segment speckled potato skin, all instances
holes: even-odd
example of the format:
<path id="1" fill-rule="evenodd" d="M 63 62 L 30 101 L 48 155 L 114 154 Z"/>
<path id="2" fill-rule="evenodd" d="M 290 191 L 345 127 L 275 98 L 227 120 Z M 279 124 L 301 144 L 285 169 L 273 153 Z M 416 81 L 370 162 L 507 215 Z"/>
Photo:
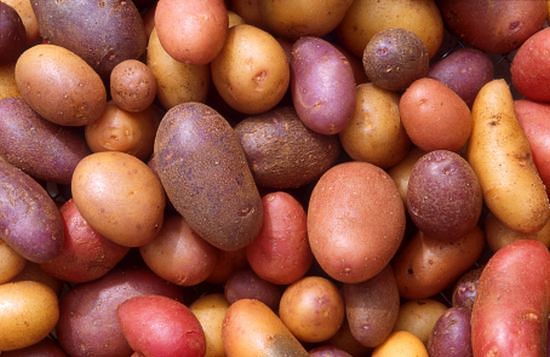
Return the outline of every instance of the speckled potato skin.
<path id="1" fill-rule="evenodd" d="M 213 109 L 204 104 L 193 102 L 180 104 L 168 111 L 161 122 L 155 139 L 154 152 L 158 174 L 171 203 L 186 220 L 193 231 L 213 245 L 223 250 L 237 250 L 247 245 L 254 239 L 261 229 L 263 213 L 262 202 L 237 135 L 226 120 Z"/>
<path id="2" fill-rule="evenodd" d="M 79 0 L 65 1 L 54 1 L 32 0 L 31 4 L 37 18 L 41 37 L 52 43 L 65 47 L 80 56 L 102 76 L 107 77 L 115 65 L 126 59 L 136 59 L 144 53 L 146 45 L 146 35 L 142 19 L 133 1 L 110 0 L 98 1 Z"/>
<path id="3" fill-rule="evenodd" d="M 63 225 L 59 211 L 47 192 L 33 179 L 22 171 L 0 157 L 0 213 L 0 238 L 19 254 L 28 260 L 37 263 L 42 263 L 55 257 L 61 250 L 63 243 Z"/>
<path id="4" fill-rule="evenodd" d="M 70 184 L 72 174 L 78 162 L 90 152 L 82 136 L 72 129 L 54 124 L 42 118 L 35 112 L 20 98 L 6 98 L 0 100 L 0 114 L 3 118 L 0 122 L 0 154 L 9 162 L 37 179 L 64 184 Z"/>
<path id="5" fill-rule="evenodd" d="M 305 127 L 292 107 L 280 107 L 270 112 L 247 118 L 240 122 L 235 128 L 256 181 L 259 186 L 281 189 L 296 188 L 304 185 L 312 181 L 333 165 L 340 153 L 340 146 L 336 137 L 318 134 Z"/>

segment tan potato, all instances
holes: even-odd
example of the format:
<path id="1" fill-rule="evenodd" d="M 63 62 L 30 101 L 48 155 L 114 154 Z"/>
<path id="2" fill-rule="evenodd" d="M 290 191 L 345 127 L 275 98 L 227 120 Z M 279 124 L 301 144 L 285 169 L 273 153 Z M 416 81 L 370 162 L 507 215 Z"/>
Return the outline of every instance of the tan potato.
<path id="1" fill-rule="evenodd" d="M 235 12 L 243 18 L 245 23 L 255 26 L 261 26 L 262 22 L 262 18 L 260 12 L 260 0 L 232 0 L 229 1 L 234 12 Z"/>
<path id="2" fill-rule="evenodd" d="M 483 231 L 476 227 L 472 231 L 453 241 L 447 241 L 431 238 L 419 232 L 404 245 L 394 260 L 393 265 L 399 291 L 401 296 L 407 298 L 427 298 L 436 294 L 452 284 L 456 279 L 469 269 L 480 256 L 483 250 L 485 241 Z"/>
<path id="3" fill-rule="evenodd" d="M 399 96 L 392 92 L 377 87 L 371 83 L 357 85 L 356 92 L 356 102 L 354 114 L 343 131 L 339 133 L 340 140 L 345 150 L 351 158 L 357 161 L 366 161 L 383 168 L 391 167 L 401 161 L 408 152 L 410 143 L 400 119 L 399 106 Z"/>
<path id="4" fill-rule="evenodd" d="M 150 242 L 158 233 L 162 226 L 165 203 L 164 191 L 158 178 L 148 166 L 138 159 L 131 155 L 119 152 L 101 152 L 92 154 L 81 160 L 75 169 L 72 180 L 71 188 L 74 201 L 81 214 L 92 227 L 103 236 L 120 245 L 128 247 L 138 247 Z"/>
<path id="5" fill-rule="evenodd" d="M 427 357 L 429 356 L 425 346 L 416 336 L 406 331 L 396 331 L 390 335 L 386 341 L 375 349 L 372 354 L 372 357 L 401 357 L 406 356 L 423 357 Z"/>
<path id="6" fill-rule="evenodd" d="M 241 24 L 245 23 L 244 19 L 235 12 L 231 11 L 228 11 L 228 27 L 230 28 L 235 26 Z"/>
<path id="7" fill-rule="evenodd" d="M 40 38 L 39 28 L 37 19 L 31 5 L 31 0 L 2 0 L 2 2 L 10 6 L 17 12 L 21 19 L 25 28 L 27 40 L 28 45 L 38 41 Z"/>
<path id="8" fill-rule="evenodd" d="M 6 351 L 18 349 L 30 346 L 38 342 L 47 336 L 56 324 L 59 318 L 59 313 L 58 300 L 56 295 L 51 289 L 44 285 L 36 282 L 28 281 L 21 281 L 13 283 L 7 283 L 0 285 L 0 325 L 0 351 Z"/>
<path id="9" fill-rule="evenodd" d="M 419 158 L 425 154 L 424 152 L 414 146 L 403 159 L 396 165 L 391 168 L 388 172 L 396 184 L 401 197 L 404 203 L 406 204 L 406 197 L 408 186 L 409 177 L 413 167 L 416 162 Z"/>
<path id="10" fill-rule="evenodd" d="M 493 252 L 495 252 L 505 246 L 519 239 L 533 239 L 538 240 L 545 244 L 548 247 L 550 247 L 550 219 L 539 231 L 532 233 L 523 233 L 515 231 L 509 228 L 497 219 L 493 214 L 489 213 L 485 219 L 485 231 L 487 243 Z"/>
<path id="11" fill-rule="evenodd" d="M 224 46 L 220 53 L 211 64 L 212 79 L 220 95 L 229 106 L 243 113 L 250 114 L 258 114 L 273 108 L 281 100 L 288 88 L 290 77 L 290 70 L 288 60 L 284 50 L 277 40 L 270 34 L 256 27 L 244 23 L 231 28 Z"/>
<path id="12" fill-rule="evenodd" d="M 434 0 L 419 0 L 415 1 L 405 0 L 380 1 L 360 0 L 355 0 L 348 10 L 338 28 L 338 33 L 344 45 L 357 56 L 361 57 L 364 49 L 371 38 L 376 33 L 391 28 L 402 28 L 415 33 L 422 41 L 428 50 L 430 58 L 436 54 L 442 42 L 444 32 L 443 21 Z"/>
<path id="13" fill-rule="evenodd" d="M 18 275 L 25 267 L 27 261 L 13 250 L 12 248 L 7 245 L 4 241 L 0 240 L 0 284 L 10 281 L 14 277 Z"/>
<path id="14" fill-rule="evenodd" d="M 206 342 L 206 352 L 204 357 L 224 357 L 225 353 L 223 345 L 222 332 L 223 321 L 225 317 L 229 304 L 223 294 L 208 294 L 200 297 L 189 306 L 191 311 L 199 321 L 204 331 Z"/>
<path id="15" fill-rule="evenodd" d="M 223 324 L 222 333 L 225 352 L 227 356 L 282 356 L 307 357 L 309 354 L 278 317 L 268 306 L 257 300 L 253 299 L 240 299 L 232 304 L 227 311 Z"/>
<path id="16" fill-rule="evenodd" d="M 81 58 L 72 52 L 62 47 L 49 44 L 39 44 L 25 51 L 17 61 L 15 69 L 15 77 L 19 91 L 27 103 L 44 118 L 57 124 L 71 126 L 81 126 L 93 122 L 101 115 L 106 105 L 106 92 L 104 84 L 98 74 Z"/>
<path id="17" fill-rule="evenodd" d="M 259 8 L 263 26 L 276 34 L 286 38 L 295 39 L 302 36 L 312 36 L 321 37 L 327 34 L 335 28 L 341 21 L 353 0 L 324 0 L 320 1 L 302 0 L 285 0 L 281 1 L 267 0 L 259 1 Z"/>
<path id="18" fill-rule="evenodd" d="M 156 80 L 150 68 L 142 62 L 137 60 L 130 59 L 121 62 L 114 67 L 110 75 L 110 92 L 113 100 L 121 109 L 132 112 L 139 112 L 148 108 L 153 102 L 156 96 Z"/>
<path id="19" fill-rule="evenodd" d="M 426 299 L 422 300 L 414 300 L 406 302 L 401 305 L 397 321 L 394 327 L 394 331 L 406 331 L 411 333 L 416 336 L 426 345 L 431 334 L 434 326 L 440 316 L 446 312 L 448 308 L 442 303 L 432 299 Z"/>
<path id="20" fill-rule="evenodd" d="M 209 83 L 209 68 L 205 65 L 195 65 L 178 62 L 167 53 L 162 46 L 159 40 L 155 29 L 152 30 L 149 40 L 147 51 L 147 64 L 153 73 L 157 81 L 157 95 L 160 102 L 166 110 L 180 103 L 191 101 L 197 101 L 201 102 L 205 100 L 207 95 Z"/>
<path id="21" fill-rule="evenodd" d="M 0 99 L 11 97 L 16 97 L 20 95 L 15 78 L 15 64 L 8 64 L 4 65 L 0 65 Z"/>
<path id="22" fill-rule="evenodd" d="M 473 126 L 467 153 L 468 160 L 478 177 L 483 193 L 485 203 L 493 214 L 501 221 L 511 229 L 526 233 L 532 233 L 541 229 L 546 223 L 550 216 L 550 210 L 549 201 L 542 181 L 533 162 L 529 143 L 515 115 L 513 100 L 509 87 L 503 79 L 499 79 L 489 82 L 483 86 L 475 99 L 472 109 Z"/>

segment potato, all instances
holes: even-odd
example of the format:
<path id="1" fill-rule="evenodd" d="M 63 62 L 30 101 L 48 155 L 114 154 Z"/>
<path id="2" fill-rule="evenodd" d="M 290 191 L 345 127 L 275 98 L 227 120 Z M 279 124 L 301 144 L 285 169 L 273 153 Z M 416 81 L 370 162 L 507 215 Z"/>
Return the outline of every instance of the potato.
<path id="1" fill-rule="evenodd" d="M 60 46 L 49 44 L 39 44 L 25 51 L 17 60 L 15 71 L 15 77 L 18 88 L 24 100 L 39 114 L 46 119 L 60 125 L 75 126 L 82 126 L 94 121 L 102 114 L 106 104 L 106 90 L 98 74 L 82 59 L 72 52 Z"/>
<path id="2" fill-rule="evenodd" d="M 398 357 L 405 356 L 428 357 L 428 353 L 424 345 L 420 339 L 414 335 L 406 331 L 396 331 L 390 335 L 386 341 L 373 350 L 372 357 Z"/>
<path id="3" fill-rule="evenodd" d="M 292 46 L 290 63 L 292 75 L 291 86 L 292 102 L 299 117 L 307 128 L 324 135 L 332 135 L 341 132 L 350 120 L 355 107 L 355 81 L 350 63 L 338 49 L 328 42 L 320 38 L 306 36 L 299 39 Z"/>
<path id="4" fill-rule="evenodd" d="M 9 246 L 4 242 L 0 239 L 0 284 L 8 282 L 14 277 L 18 275 L 25 267 L 26 263 L 26 260 L 18 254 Z"/>
<path id="5" fill-rule="evenodd" d="M 0 35 L 0 64 L 7 64 L 15 61 L 20 54 L 24 51 L 26 43 L 26 34 L 24 25 L 19 15 L 15 9 L 9 5 L 2 2 L 0 2 L 0 33 L 3 35 Z"/>
<path id="6" fill-rule="evenodd" d="M 12 64 L 0 65 L 0 99 L 20 96 L 15 79 L 15 63 Z"/>
<path id="7" fill-rule="evenodd" d="M 459 307 L 465 307 L 471 310 L 474 302 L 477 296 L 477 290 L 479 283 L 479 278 L 482 270 L 481 266 L 480 268 L 476 268 L 469 271 L 463 275 L 461 277 L 455 284 L 452 295 L 452 306 Z"/>
<path id="8" fill-rule="evenodd" d="M 339 24 L 353 0 L 308 1 L 306 0 L 297 1 L 293 0 L 279 1 L 259 1 L 259 9 L 263 25 L 268 28 L 274 33 L 285 38 L 295 39 L 302 36 L 315 36 L 320 37 L 329 33 Z"/>
<path id="9" fill-rule="evenodd" d="M 142 62 L 130 59 L 121 62 L 114 67 L 110 75 L 110 92 L 113 100 L 121 109 L 132 112 L 140 112 L 148 108 L 153 102 L 156 96 L 156 80 L 150 68 Z"/>
<path id="10" fill-rule="evenodd" d="M 301 341 L 308 342 L 319 342 L 327 340 L 335 334 L 340 328 L 345 316 L 344 303 L 343 298 L 335 285 L 329 280 L 322 277 L 310 276 L 301 279 L 286 288 L 281 298 L 279 306 L 279 315 L 282 322 L 286 325 L 293 335 Z"/>
<path id="11" fill-rule="evenodd" d="M 535 32 L 542 28 L 547 16 L 547 8 L 544 0 L 526 1 L 498 1 L 494 2 L 469 0 L 463 1 L 443 0 L 438 3 L 446 24 L 451 31 L 458 35 L 463 42 L 486 52 L 502 54 L 508 53 L 518 47 Z"/>
<path id="12" fill-rule="evenodd" d="M 475 227 L 479 219 L 483 204 L 481 187 L 477 177 L 472 168 L 460 155 L 448 150 L 438 150 L 429 152 L 418 159 L 411 171 L 407 191 L 407 209 L 412 220 L 417 227 L 431 238 L 449 241 L 457 240 Z"/>
<path id="13" fill-rule="evenodd" d="M 351 332 L 347 319 L 345 319 L 340 329 L 328 342 L 337 348 L 341 349 L 353 356 L 357 356 L 370 355 L 371 349 L 364 346 L 358 341 L 354 338 Z"/>
<path id="14" fill-rule="evenodd" d="M 443 149 L 457 152 L 461 150 L 470 136 L 472 125 L 471 113 L 467 105 L 455 92 L 440 81 L 429 78 L 422 78 L 415 81 L 408 87 L 399 100 L 399 111 L 402 123 L 408 136 L 415 145 L 425 151 L 439 150 Z"/>
<path id="15" fill-rule="evenodd" d="M 192 102 L 181 104 L 169 110 L 162 120 L 156 135 L 154 150 L 159 170 L 158 174 L 169 199 L 176 209 L 186 220 L 192 230 L 215 247 L 224 250 L 237 250 L 246 246 L 255 238 L 261 229 L 262 219 L 262 202 L 237 135 L 224 118 L 208 105 Z"/>
<path id="16" fill-rule="evenodd" d="M 0 284 L 0 303 L 3 307 L 0 310 L 0 351 L 6 351 L 18 349 L 30 346 L 38 342 L 47 336 L 57 323 L 59 318 L 59 312 L 57 296 L 51 289 L 44 285 L 36 282 L 28 281 L 23 281 L 19 282 Z"/>
<path id="17" fill-rule="evenodd" d="M 167 53 L 162 46 L 158 38 L 157 32 L 154 28 L 149 39 L 147 51 L 147 65 L 151 70 L 157 81 L 157 95 L 160 102 L 166 110 L 183 102 L 194 101 L 204 101 L 207 95 L 210 77 L 209 67 L 205 65 L 195 65 L 178 62 Z"/>
<path id="18" fill-rule="evenodd" d="M 405 214 L 403 204 L 396 187 L 390 176 L 381 169 L 369 163 L 357 162 L 348 162 L 334 166 L 325 173 L 316 184 L 310 197 L 307 221 L 309 243 L 315 258 L 326 273 L 336 280 L 347 283 L 358 283 L 371 278 L 383 270 L 395 253 L 402 240 L 405 226 Z"/>
<path id="19" fill-rule="evenodd" d="M 356 86 L 356 102 L 354 112 L 350 121 L 344 129 L 339 133 L 339 137 L 345 151 L 353 160 L 369 162 L 382 168 L 387 168 L 396 164 L 404 158 L 409 149 L 410 141 L 402 124 L 399 109 L 399 96 L 391 92 L 377 87 L 371 83 L 364 83 Z"/>
<path id="20" fill-rule="evenodd" d="M 413 32 L 421 39 L 428 51 L 430 57 L 434 57 L 440 47 L 443 40 L 444 28 L 441 16 L 435 1 L 431 0 L 410 1 L 406 0 L 377 1 L 363 0 L 355 0 L 349 8 L 338 29 L 338 34 L 344 45 L 357 56 L 361 57 L 368 42 L 376 33 L 390 28 L 401 28 Z"/>
<path id="21" fill-rule="evenodd" d="M 146 38 L 142 20 L 135 6 L 133 1 L 105 0 L 100 2 L 78 1 L 70 1 L 56 2 L 32 0 L 32 6 L 38 21 L 41 37 L 51 43 L 64 47 L 81 57 L 103 77 L 108 78 L 113 67 L 125 59 L 135 59 L 141 56 L 144 52 L 146 44 Z M 83 12 L 87 16 L 82 16 Z"/>
<path id="22" fill-rule="evenodd" d="M 223 344 L 222 333 L 223 320 L 224 320 L 229 304 L 222 294 L 208 294 L 200 297 L 192 303 L 189 307 L 191 311 L 201 324 L 205 336 L 206 348 L 205 357 L 223 357 L 225 356 Z"/>
<path id="23" fill-rule="evenodd" d="M 432 333 L 434 327 L 438 319 L 446 312 L 447 308 L 444 304 L 432 299 L 423 299 L 421 300 L 413 300 L 405 302 L 400 306 L 398 318 L 394 326 L 394 331 L 406 331 L 411 333 L 420 339 L 424 345 L 426 345 Z"/>
<path id="24" fill-rule="evenodd" d="M 345 351 L 333 346 L 329 345 L 324 345 L 322 346 L 316 347 L 313 349 L 309 350 L 309 356 L 312 357 L 351 357 L 353 356 Z"/>
<path id="25" fill-rule="evenodd" d="M 14 350 L 5 352 L 1 352 L 3 357 L 67 357 L 66 353 L 59 347 L 57 343 L 50 338 L 45 338 L 37 343 L 28 347 L 21 349 Z"/>
<path id="26" fill-rule="evenodd" d="M 495 216 L 510 228 L 514 230 L 526 233 L 530 233 L 540 230 L 550 217 L 549 203 L 545 188 L 533 162 L 528 140 L 516 118 L 512 96 L 506 82 L 502 79 L 492 81 L 483 86 L 475 100 L 472 109 L 473 127 L 467 154 L 468 161 L 477 175 L 483 192 L 484 202 Z"/>
<path id="27" fill-rule="evenodd" d="M 20 17 L 25 29 L 26 35 L 26 40 L 27 44 L 31 44 L 36 42 L 39 40 L 40 36 L 37 19 L 35 14 L 32 8 L 31 0 L 2 0 L 2 2 L 10 6 L 17 12 Z"/>
<path id="28" fill-rule="evenodd" d="M 63 287 L 63 282 L 59 280 L 48 274 L 41 269 L 39 264 L 27 262 L 23 270 L 16 276 L 10 282 L 27 281 L 33 281 L 48 286 L 52 290 L 58 295 L 60 294 Z"/>
<path id="29" fill-rule="evenodd" d="M 194 233 L 182 217 L 178 215 L 167 216 L 160 232 L 152 241 L 145 245 L 140 247 L 140 253 L 147 266 L 160 277 L 177 285 L 188 286 L 196 285 L 207 279 L 212 272 L 215 266 L 217 258 L 217 250 Z"/>
<path id="30" fill-rule="evenodd" d="M 117 309 L 117 316 L 124 336 L 133 350 L 144 355 L 203 356 L 206 350 L 205 336 L 199 321 L 187 307 L 178 301 L 159 295 L 145 295 L 133 297 L 121 303 Z"/>
<path id="31" fill-rule="evenodd" d="M 408 188 L 408 184 L 411 172 L 413 167 L 417 160 L 425 154 L 425 153 L 417 148 L 413 147 L 407 154 L 399 163 L 388 170 L 389 175 L 390 175 L 396 184 L 401 197 L 404 203 L 406 204 L 406 196 Z"/>
<path id="32" fill-rule="evenodd" d="M 59 254 L 53 259 L 40 265 L 41 269 L 52 276 L 67 282 L 78 283 L 94 280 L 104 275 L 114 267 L 128 252 L 128 248 L 116 244 L 105 238 L 94 230 L 90 226 L 80 213 L 73 200 L 71 199 L 60 207 L 60 211 L 64 224 L 64 244 Z"/>
<path id="33" fill-rule="evenodd" d="M 280 319 L 264 304 L 258 300 L 250 299 L 243 299 L 234 303 L 229 307 L 224 320 L 222 332 L 225 352 L 227 356 L 284 356 L 307 357 L 308 353 L 290 332 Z"/>
<path id="34" fill-rule="evenodd" d="M 245 23 L 244 19 L 236 13 L 232 11 L 228 11 L 228 28 L 234 27 L 234 26 Z"/>
<path id="35" fill-rule="evenodd" d="M 282 292 L 278 286 L 263 279 L 258 276 L 251 270 L 247 268 L 234 272 L 228 279 L 224 286 L 224 295 L 227 301 L 231 304 L 242 299 L 255 299 L 260 301 L 275 311 L 278 307 Z"/>
<path id="36" fill-rule="evenodd" d="M 445 312 L 437 321 L 434 327 L 427 345 L 429 355 L 433 357 L 463 357 L 472 356 L 471 337 L 471 329 L 470 324 L 471 312 L 468 308 L 462 307 L 452 307 Z"/>
<path id="37" fill-rule="evenodd" d="M 285 285 L 293 283 L 305 275 L 314 259 L 307 239 L 306 214 L 300 203 L 291 195 L 282 191 L 266 194 L 262 199 L 264 216 L 262 228 L 259 234 L 246 249 L 247 259 L 252 269 L 261 278 L 275 284 Z"/>
<path id="38" fill-rule="evenodd" d="M 162 114 L 159 108 L 152 106 L 140 112 L 128 112 L 118 107 L 113 102 L 109 102 L 105 110 L 100 118 L 85 127 L 85 134 L 86 142 L 93 152 L 112 151 L 118 151 L 130 154 L 142 160 L 147 160 L 151 155 L 153 151 L 154 141 L 155 136 Z"/>
<path id="39" fill-rule="evenodd" d="M 50 122 L 41 117 L 35 112 L 20 98 L 6 98 L 0 100 L 0 113 L 4 119 L 0 121 L 0 132 L 4 133 L 0 138 L 0 153 L 7 161 L 16 166 L 35 178 L 63 184 L 69 184 L 74 170 L 79 161 L 90 153 L 81 134 L 70 128 L 63 127 Z"/>
<path id="40" fill-rule="evenodd" d="M 533 161 L 541 178 L 545 185 L 547 192 L 550 192 L 550 147 L 546 144 L 550 138 L 550 122 L 548 119 L 550 116 L 550 104 L 537 103 L 529 100 L 516 100 L 514 103 L 514 108 L 518 121 L 524 132 L 529 143 L 532 154 Z"/>
<path id="41" fill-rule="evenodd" d="M 363 345 L 369 347 L 374 347 L 380 345 L 390 334 L 397 319 L 399 310 L 399 294 L 395 277 L 390 266 L 388 266 L 374 277 L 364 282 L 357 284 L 344 284 L 343 289 L 345 304 L 346 316 L 352 336 Z"/>
<path id="42" fill-rule="evenodd" d="M 156 8 L 155 15 L 155 24 L 160 41 L 167 52 L 175 59 L 180 62 L 192 64 L 208 64 L 219 54 L 225 42 L 228 28 L 228 15 L 223 0 L 160 0 Z"/>
<path id="43" fill-rule="evenodd" d="M 280 102 L 287 90 L 290 78 L 290 71 L 288 61 L 283 48 L 271 34 L 251 25 L 243 24 L 232 27 L 229 31 L 226 42 L 221 51 L 210 65 L 213 82 L 219 94 L 230 107 L 240 112 L 248 114 L 259 114 L 271 109 Z"/>
<path id="44" fill-rule="evenodd" d="M 538 241 L 530 240 L 519 240 L 497 251 L 489 260 L 481 274 L 478 290 L 478 295 L 473 306 L 471 322 L 472 334 L 472 348 L 475 355 L 485 355 L 542 356 L 546 353 L 547 341 L 548 314 L 550 310 L 550 254 L 547 247 Z"/>
<path id="45" fill-rule="evenodd" d="M 316 133 L 307 128 L 299 119 L 294 109 L 288 106 L 283 106 L 266 113 L 244 119 L 235 126 L 235 130 L 238 134 L 256 183 L 260 186 L 281 189 L 297 188 L 315 180 L 335 162 L 340 153 L 340 146 L 336 136 L 327 136 Z"/>
<path id="46" fill-rule="evenodd" d="M 218 250 L 218 257 L 216 261 L 216 264 L 212 272 L 207 279 L 207 282 L 214 284 L 222 284 L 228 281 L 232 274 L 241 269 L 243 269 L 248 266 L 247 263 L 245 248 L 234 251 L 230 251 Z"/>
<path id="47" fill-rule="evenodd" d="M 365 48 L 362 57 L 363 67 L 368 78 L 377 86 L 390 91 L 401 91 L 407 88 L 413 81 L 426 75 L 429 69 L 429 55 L 426 48 L 418 36 L 414 33 L 401 28 L 392 28 L 377 33 L 372 36 Z"/>
<path id="48" fill-rule="evenodd" d="M 460 96 L 468 106 L 471 106 L 477 94 L 483 85 L 490 81 L 493 77 L 494 71 L 494 66 L 489 56 L 483 52 L 472 48 L 460 48 L 453 51 L 446 57 L 432 65 L 427 76 L 442 82 Z"/>
<path id="49" fill-rule="evenodd" d="M 110 272 L 98 280 L 78 285 L 70 289 L 62 298 L 60 302 L 60 318 L 56 330 L 58 340 L 61 346 L 69 355 L 74 357 L 85 356 L 109 357 L 116 356 L 129 356 L 132 351 L 122 333 L 120 325 L 117 319 L 117 309 L 120 304 L 130 298 L 141 295 L 155 294 L 177 299 L 181 293 L 179 288 L 166 282 L 148 270 L 143 269 L 123 270 L 117 269 Z M 102 328 L 92 328 L 96 326 Z"/>
<path id="50" fill-rule="evenodd" d="M 550 247 L 550 220 L 538 231 L 533 233 L 527 234 L 511 230 L 496 218 L 493 214 L 489 213 L 485 219 L 485 229 L 487 242 L 492 251 L 494 252 L 515 241 L 521 239 L 532 239 L 540 241 L 548 247 Z"/>
<path id="51" fill-rule="evenodd" d="M 21 256 L 29 261 L 40 263 L 53 259 L 61 250 L 63 243 L 63 224 L 58 210 L 55 204 L 43 187 L 25 173 L 10 164 L 0 157 L 0 200 L 0 210 L 2 214 L 0 220 L 0 232 L 2 232 L 2 240 Z"/>
<path id="52" fill-rule="evenodd" d="M 148 243 L 158 234 L 162 227 L 165 203 L 165 197 L 160 181 L 150 168 L 141 161 L 133 156 L 119 152 L 101 152 L 91 154 L 79 162 L 73 174 L 71 189 L 74 201 L 81 214 L 91 227 L 106 238 L 120 245 L 128 247 L 138 247 Z"/>
<path id="53" fill-rule="evenodd" d="M 483 232 L 477 227 L 460 237 L 452 241 L 442 241 L 420 232 L 414 235 L 403 247 L 393 262 L 394 270 L 401 297 L 414 299 L 427 298 L 441 292 L 473 265 L 476 260 L 481 256 L 485 243 Z"/>

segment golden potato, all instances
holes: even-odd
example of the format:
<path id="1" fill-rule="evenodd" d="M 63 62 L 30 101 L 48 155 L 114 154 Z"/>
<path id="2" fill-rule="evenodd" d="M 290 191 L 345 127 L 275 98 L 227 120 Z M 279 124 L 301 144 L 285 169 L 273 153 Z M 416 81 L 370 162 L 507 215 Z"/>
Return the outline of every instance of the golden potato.
<path id="1" fill-rule="evenodd" d="M 223 345 L 222 332 L 222 326 L 229 304 L 223 294 L 208 294 L 200 297 L 189 306 L 192 312 L 199 321 L 204 331 L 206 342 L 206 353 L 204 357 L 224 357 L 225 353 Z"/>
<path id="2" fill-rule="evenodd" d="M 23 270 L 26 264 L 26 260 L 18 254 L 2 240 L 0 240 L 0 284 L 4 283 L 9 281 Z"/>

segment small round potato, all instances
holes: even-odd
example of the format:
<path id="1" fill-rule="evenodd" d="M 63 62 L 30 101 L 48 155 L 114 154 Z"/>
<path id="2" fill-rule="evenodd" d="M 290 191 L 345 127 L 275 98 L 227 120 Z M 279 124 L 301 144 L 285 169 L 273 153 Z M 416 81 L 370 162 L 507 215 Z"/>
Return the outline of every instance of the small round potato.
<path id="1" fill-rule="evenodd" d="M 156 96 L 156 91 L 157 85 L 155 77 L 149 67 L 142 62 L 131 59 L 119 63 L 113 69 L 110 75 L 110 92 L 113 100 L 121 109 L 132 112 L 139 112 L 144 110 L 152 104 Z"/>

